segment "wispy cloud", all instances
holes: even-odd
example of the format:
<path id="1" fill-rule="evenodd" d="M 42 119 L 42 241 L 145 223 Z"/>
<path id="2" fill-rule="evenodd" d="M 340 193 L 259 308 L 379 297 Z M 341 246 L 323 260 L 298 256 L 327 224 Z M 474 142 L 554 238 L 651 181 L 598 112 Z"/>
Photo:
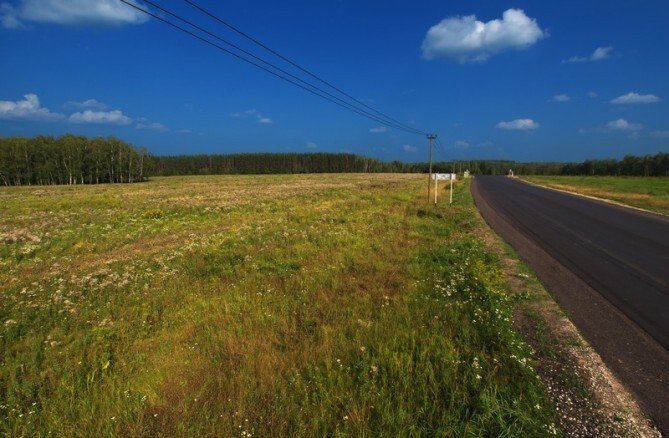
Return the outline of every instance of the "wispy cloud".
<path id="1" fill-rule="evenodd" d="M 406 144 L 402 146 L 402 149 L 406 152 L 411 153 L 415 153 L 417 150 L 418 149 L 414 146 L 409 144 Z"/>
<path id="2" fill-rule="evenodd" d="M 87 99 L 86 101 L 80 102 L 71 101 L 67 102 L 64 106 L 65 108 L 74 109 L 79 109 L 81 110 L 85 109 L 98 110 L 105 110 L 109 108 L 107 105 L 94 99 Z"/>
<path id="3" fill-rule="evenodd" d="M 32 93 L 24 95 L 24 100 L 14 101 L 0 101 L 0 119 L 28 120 L 33 121 L 57 121 L 66 118 L 63 114 L 51 112 L 49 109 L 41 106 L 38 96 Z"/>
<path id="4" fill-rule="evenodd" d="M 645 95 L 641 95 L 637 93 L 631 92 L 625 95 L 620 96 L 610 101 L 611 104 L 619 104 L 623 105 L 630 104 L 647 104 L 660 102 L 661 100 L 659 97 L 652 94 Z"/>
<path id="5" fill-rule="evenodd" d="M 572 100 L 572 97 L 568 95 L 564 94 L 558 94 L 553 96 L 550 100 L 552 102 L 563 103 L 568 102 Z"/>
<path id="6" fill-rule="evenodd" d="M 548 34 L 539 27 L 536 20 L 529 17 L 521 9 L 508 9 L 503 14 L 502 19 L 496 19 L 486 22 L 479 21 L 475 15 L 451 17 L 443 20 L 429 29 L 422 45 L 422 52 L 423 58 L 430 60 L 438 58 L 450 58 L 460 62 L 481 62 L 498 53 L 513 49 L 520 50 L 528 48 Z"/>
<path id="7" fill-rule="evenodd" d="M 132 123 L 132 119 L 123 114 L 120 110 L 106 111 L 86 110 L 82 112 L 76 112 L 69 116 L 69 120 L 71 123 L 82 124 L 101 124 L 124 125 L 128 125 Z"/>
<path id="8" fill-rule="evenodd" d="M 657 138 L 669 138 L 669 130 L 664 130 L 666 131 L 654 131 L 650 133 L 651 136 Z"/>
<path id="9" fill-rule="evenodd" d="M 562 64 L 571 63 L 576 63 L 598 61 L 603 60 L 611 57 L 611 53 L 615 47 L 612 46 L 605 47 L 600 47 L 595 50 L 591 55 L 585 57 L 579 56 L 575 56 L 568 59 L 562 60 Z"/>
<path id="10" fill-rule="evenodd" d="M 372 133 L 383 133 L 387 131 L 387 127 L 383 126 L 379 127 L 377 127 L 369 129 L 369 132 Z"/>
<path id="11" fill-rule="evenodd" d="M 524 118 L 526 119 L 518 119 L 511 121 L 504 121 L 497 124 L 496 127 L 503 130 L 517 130 L 522 131 L 533 130 L 538 129 L 540 125 L 532 119 Z"/>
<path id="12" fill-rule="evenodd" d="M 255 109 L 250 109 L 240 112 L 230 113 L 231 117 L 243 119 L 248 118 L 255 118 L 258 123 L 265 124 L 273 124 L 272 118 L 266 117 L 261 114 Z"/>
<path id="13" fill-rule="evenodd" d="M 165 132 L 169 131 L 169 128 L 163 124 L 159 123 L 141 123 L 141 122 L 136 125 L 137 130 L 138 129 L 142 129 L 151 130 L 159 132 Z"/>
<path id="14" fill-rule="evenodd" d="M 621 118 L 614 121 L 612 121 L 607 124 L 607 128 L 610 130 L 619 131 L 634 131 L 643 130 L 643 125 L 635 123 L 631 123 L 626 120 Z"/>
<path id="15" fill-rule="evenodd" d="M 460 149 L 467 149 L 470 147 L 470 143 L 467 141 L 461 140 L 459 140 L 454 143 L 454 147 Z"/>
<path id="16" fill-rule="evenodd" d="M 26 22 L 37 22 L 64 25 L 98 25 L 109 26 L 131 24 L 139 24 L 147 21 L 148 17 L 141 12 L 116 0 L 19 0 L 16 6 L 6 3 L 0 4 L 0 24 L 6 29 L 17 29 L 26 27 Z M 128 0 L 132 3 L 139 4 L 133 0 Z"/>
<path id="17" fill-rule="evenodd" d="M 304 146 L 308 149 L 317 149 L 318 147 L 316 143 L 314 142 L 307 142 L 306 146 Z"/>

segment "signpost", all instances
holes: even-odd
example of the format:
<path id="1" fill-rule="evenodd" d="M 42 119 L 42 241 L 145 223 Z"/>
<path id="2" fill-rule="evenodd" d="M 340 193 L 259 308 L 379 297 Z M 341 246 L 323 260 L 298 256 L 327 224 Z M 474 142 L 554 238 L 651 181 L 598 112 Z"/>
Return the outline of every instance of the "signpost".
<path id="1" fill-rule="evenodd" d="M 439 180 L 450 180 L 450 200 L 449 205 L 452 205 L 453 199 L 453 181 L 456 180 L 457 176 L 455 173 L 436 173 L 431 175 L 435 182 L 435 195 L 434 202 L 436 207 L 437 203 L 438 183 Z"/>

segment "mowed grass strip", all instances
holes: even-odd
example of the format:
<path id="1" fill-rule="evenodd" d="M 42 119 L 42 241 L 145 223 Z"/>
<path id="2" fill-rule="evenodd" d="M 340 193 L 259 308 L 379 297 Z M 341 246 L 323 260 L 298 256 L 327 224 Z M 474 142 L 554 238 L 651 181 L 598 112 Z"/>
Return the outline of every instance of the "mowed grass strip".
<path id="1" fill-rule="evenodd" d="M 3 248 L 0 254 L 1 300 L 0 430 L 4 435 L 125 436 L 269 436 L 543 435 L 554 432 L 554 412 L 533 369 L 530 349 L 521 341 L 510 320 L 515 300 L 504 285 L 497 257 L 486 252 L 472 231 L 477 222 L 467 182 L 457 183 L 453 207 L 425 205 L 424 175 L 314 175 L 296 176 L 165 178 L 134 186 L 21 188 L 1 189 Z"/>
<path id="2" fill-rule="evenodd" d="M 649 177 L 615 177 L 593 176 L 523 176 L 522 178 L 533 183 L 595 197 L 663 214 L 669 216 L 669 178 Z"/>

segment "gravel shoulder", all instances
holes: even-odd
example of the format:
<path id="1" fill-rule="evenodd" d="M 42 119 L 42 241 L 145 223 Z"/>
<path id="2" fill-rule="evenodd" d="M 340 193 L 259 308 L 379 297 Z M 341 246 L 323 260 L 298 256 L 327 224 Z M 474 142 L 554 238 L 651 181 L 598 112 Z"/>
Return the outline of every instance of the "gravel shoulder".
<path id="1" fill-rule="evenodd" d="M 596 436 L 629 436 L 660 437 L 664 435 L 648 416 L 635 396 L 614 374 L 599 355 L 570 320 L 552 295 L 547 292 L 544 284 L 552 284 L 551 279 L 546 280 L 540 273 L 550 272 L 564 284 L 565 279 L 576 280 L 566 269 L 561 267 L 542 250 L 503 222 L 476 192 L 476 185 L 472 184 L 472 191 L 481 215 L 481 225 L 478 232 L 490 251 L 498 254 L 505 271 L 506 278 L 513 292 L 522 296 L 514 316 L 515 323 L 526 340 L 534 349 L 538 372 L 558 413 L 557 424 L 565 436 L 583 437 Z M 606 303 L 589 301 L 589 312 L 611 312 Z M 526 260 L 533 259 L 532 269 L 519 259 L 517 253 L 502 240 L 499 235 L 511 243 Z M 542 282 L 532 271 L 539 272 Z M 575 296 L 584 291 L 574 291 Z"/>

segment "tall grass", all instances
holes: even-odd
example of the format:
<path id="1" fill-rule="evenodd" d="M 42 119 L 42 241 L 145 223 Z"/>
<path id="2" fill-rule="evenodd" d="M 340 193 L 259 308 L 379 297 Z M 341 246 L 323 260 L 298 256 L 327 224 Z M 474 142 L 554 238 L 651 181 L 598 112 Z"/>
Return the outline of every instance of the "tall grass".
<path id="1" fill-rule="evenodd" d="M 454 207 L 424 205 L 424 178 L 410 175 L 339 175 L 335 176 L 166 178 L 135 186 L 20 188 L 2 189 L 0 273 L 0 351 L 0 431 L 6 435 L 162 435 L 268 436 L 544 435 L 553 431 L 553 411 L 533 368 L 530 349 L 521 340 L 509 319 L 515 301 L 503 282 L 497 258 L 487 253 L 473 233 L 475 212 L 466 182 L 457 183 Z"/>

